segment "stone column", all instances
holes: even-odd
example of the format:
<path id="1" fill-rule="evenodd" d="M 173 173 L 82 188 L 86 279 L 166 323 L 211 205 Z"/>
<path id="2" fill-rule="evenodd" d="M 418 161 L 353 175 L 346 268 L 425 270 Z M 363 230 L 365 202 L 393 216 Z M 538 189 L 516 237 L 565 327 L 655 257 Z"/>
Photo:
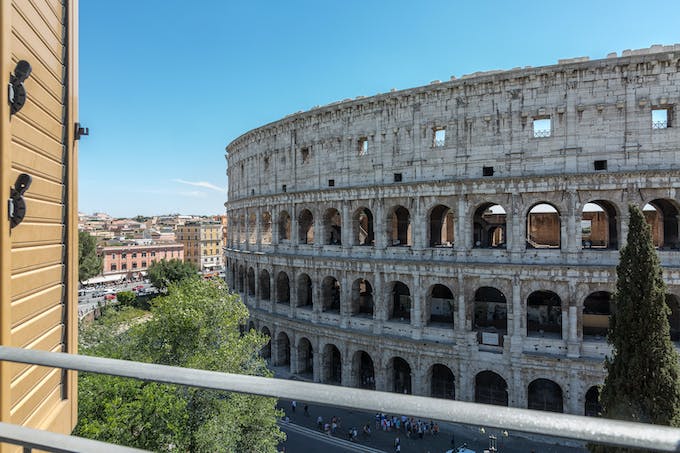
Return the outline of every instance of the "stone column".
<path id="1" fill-rule="evenodd" d="M 290 297 L 289 304 L 289 317 L 294 319 L 296 312 L 297 300 L 297 281 L 296 283 L 297 274 L 296 270 L 292 269 L 290 273 L 289 288 Z"/>
<path id="2" fill-rule="evenodd" d="M 262 210 L 263 209 L 259 208 L 256 211 L 256 226 L 255 224 L 256 232 L 256 247 L 253 248 L 259 251 L 260 251 L 262 247 Z"/>
<path id="3" fill-rule="evenodd" d="M 387 375 L 386 377 L 387 370 L 386 370 L 381 357 L 374 357 L 374 368 L 375 386 L 375 390 L 380 391 L 388 391 L 387 386 Z"/>
<path id="4" fill-rule="evenodd" d="M 353 384 L 352 377 L 352 372 L 351 359 L 349 358 L 349 354 L 346 348 L 343 352 L 342 357 L 341 385 L 347 387 L 352 387 L 354 383 Z"/>
<path id="5" fill-rule="evenodd" d="M 420 282 L 420 274 L 415 274 L 412 279 L 411 294 L 412 307 L 411 308 L 411 323 L 413 334 L 413 339 L 422 339 L 423 317 L 423 311 L 422 294 Z"/>
<path id="6" fill-rule="evenodd" d="M 425 248 L 425 239 L 426 237 L 425 230 L 427 223 L 427 219 L 424 219 L 422 211 L 422 202 L 421 197 L 417 196 L 416 195 L 415 200 L 414 214 L 411 218 L 412 248 L 418 250 Z"/>
<path id="7" fill-rule="evenodd" d="M 352 221 L 348 201 L 342 201 L 341 212 L 342 221 L 341 230 L 341 241 L 344 255 L 348 255 L 352 246 Z"/>
<path id="8" fill-rule="evenodd" d="M 292 335 L 290 339 L 290 372 L 294 374 L 299 373 L 298 360 L 298 349 L 295 345 L 296 342 L 295 335 Z"/>
<path id="9" fill-rule="evenodd" d="M 290 236 L 291 240 L 291 244 L 296 248 L 299 244 L 300 240 L 299 235 L 299 225 L 296 208 L 295 204 L 291 204 L 289 208 L 289 212 L 291 217 L 291 232 Z"/>
<path id="10" fill-rule="evenodd" d="M 255 293 L 254 297 L 253 308 L 260 308 L 262 304 L 261 294 L 260 281 L 260 265 L 256 264 L 254 269 L 255 275 Z"/>
<path id="11" fill-rule="evenodd" d="M 374 303 L 373 326 L 373 333 L 379 336 L 382 332 L 383 324 L 386 319 L 386 299 L 382 274 L 375 272 L 374 275 L 374 284 L 373 288 L 374 292 Z"/>
<path id="12" fill-rule="evenodd" d="M 570 190 L 568 194 L 568 203 L 566 217 L 566 228 L 561 221 L 561 243 L 562 249 L 566 249 L 568 253 L 573 254 L 578 253 L 581 247 L 581 230 L 580 225 L 581 215 L 577 208 L 578 198 L 575 190 Z"/>
<path id="13" fill-rule="evenodd" d="M 313 350 L 313 382 L 322 382 L 323 372 L 322 368 L 323 366 L 323 352 L 320 348 L 320 342 L 316 339 Z"/>
<path id="14" fill-rule="evenodd" d="M 523 252 L 526 248 L 526 232 L 521 223 L 523 219 L 522 218 L 521 200 L 517 194 L 512 194 L 510 201 L 511 206 L 508 207 L 506 213 L 506 237 L 507 241 L 506 248 L 515 254 Z M 510 224 L 507 223 L 509 213 L 510 218 Z"/>
<path id="15" fill-rule="evenodd" d="M 318 323 L 320 315 L 322 311 L 322 299 L 321 288 L 322 286 L 319 275 L 319 272 L 315 270 L 311 276 L 309 277 L 313 279 L 312 286 L 313 301 L 312 312 L 312 323 Z"/>
<path id="16" fill-rule="evenodd" d="M 269 275 L 270 283 L 270 297 L 269 304 L 267 308 L 269 313 L 273 313 L 273 308 L 276 300 L 276 296 L 275 275 L 275 269 L 273 266 Z"/>
<path id="17" fill-rule="evenodd" d="M 466 213 L 466 202 L 465 197 L 461 196 L 458 200 L 458 215 L 455 224 L 455 229 L 454 246 L 456 251 L 463 252 L 473 247 L 471 234 L 468 230 L 469 225 L 471 222 Z"/>
<path id="18" fill-rule="evenodd" d="M 425 380 L 423 374 L 419 370 L 420 367 L 414 367 L 411 371 L 411 394 L 416 395 L 426 396 L 427 395 L 423 388 Z M 414 371 L 414 369 L 417 370 L 419 371 Z"/>
<path id="19" fill-rule="evenodd" d="M 381 199 L 375 202 L 374 223 L 374 229 L 375 245 L 376 251 L 381 251 L 386 248 L 388 243 L 387 238 L 385 224 L 386 224 L 385 217 L 385 212 L 384 203 Z"/>
<path id="20" fill-rule="evenodd" d="M 521 282 L 517 273 L 513 278 L 512 285 L 512 320 L 508 319 L 509 334 L 511 337 L 511 352 L 515 357 L 522 354 L 523 341 L 526 336 L 526 332 L 522 325 L 522 319 L 524 316 L 523 306 L 521 298 Z M 513 324 L 509 324 L 511 320 Z"/>
<path id="21" fill-rule="evenodd" d="M 279 226 L 280 211 L 276 212 L 272 210 L 271 215 L 271 241 L 272 245 L 277 245 L 280 243 Z"/>
<path id="22" fill-rule="evenodd" d="M 460 268 L 457 273 L 458 290 L 457 299 L 458 303 L 457 310 L 457 315 L 454 319 L 454 329 L 461 334 L 472 329 L 472 327 L 466 315 L 466 308 L 465 291 L 464 276 L 462 271 Z M 474 301 L 470 302 L 474 304 Z"/>

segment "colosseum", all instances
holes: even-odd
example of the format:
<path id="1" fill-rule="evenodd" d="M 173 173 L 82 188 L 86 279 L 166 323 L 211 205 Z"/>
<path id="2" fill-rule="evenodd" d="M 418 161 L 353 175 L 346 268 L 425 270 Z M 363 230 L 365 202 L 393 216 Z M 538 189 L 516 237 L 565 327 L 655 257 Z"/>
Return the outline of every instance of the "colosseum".
<path id="1" fill-rule="evenodd" d="M 652 227 L 668 288 L 672 340 L 680 341 L 680 190 L 680 122 L 680 45 L 612 53 L 604 59 L 573 58 L 551 66 L 476 73 L 415 88 L 347 100 L 293 114 L 243 134 L 228 145 L 228 215 L 230 222 L 226 255 L 228 284 L 241 295 L 251 312 L 251 326 L 272 337 L 265 351 L 274 365 L 290 367 L 290 372 L 317 382 L 591 416 L 598 411 L 596 386 L 604 380 L 603 359 L 610 350 L 606 340 L 620 246 L 626 242 L 629 204 L 639 204 Z"/>

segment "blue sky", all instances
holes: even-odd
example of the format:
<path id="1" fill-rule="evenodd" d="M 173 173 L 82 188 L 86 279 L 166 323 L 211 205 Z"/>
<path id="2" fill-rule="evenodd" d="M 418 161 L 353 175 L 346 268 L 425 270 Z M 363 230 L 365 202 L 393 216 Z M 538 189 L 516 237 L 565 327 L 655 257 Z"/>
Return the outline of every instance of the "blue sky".
<path id="1" fill-rule="evenodd" d="M 79 211 L 84 212 L 104 211 L 116 216 L 150 215 L 176 212 L 184 214 L 222 214 L 226 197 L 225 145 L 243 133 L 291 113 L 334 101 L 413 87 L 477 71 L 553 64 L 562 58 L 581 56 L 604 58 L 608 52 L 647 47 L 653 44 L 680 44 L 680 2 L 600 1 L 539 2 L 511 1 L 458 2 L 454 1 L 259 1 L 237 2 L 213 0 L 118 0 L 114 1 L 82 0 L 80 6 L 79 119 L 90 131 L 90 136 L 81 138 L 79 166 Z"/>

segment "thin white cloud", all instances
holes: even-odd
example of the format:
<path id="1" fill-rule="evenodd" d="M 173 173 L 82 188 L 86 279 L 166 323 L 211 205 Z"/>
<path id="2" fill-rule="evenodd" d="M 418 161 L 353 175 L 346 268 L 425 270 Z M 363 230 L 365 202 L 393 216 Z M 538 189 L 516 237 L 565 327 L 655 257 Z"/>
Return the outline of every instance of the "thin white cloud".
<path id="1" fill-rule="evenodd" d="M 182 191 L 177 194 L 187 197 L 200 198 L 204 198 L 208 195 L 204 192 L 200 191 Z"/>
<path id="2" fill-rule="evenodd" d="M 173 181 L 179 183 L 199 187 L 205 188 L 220 192 L 221 193 L 225 193 L 226 189 L 205 181 L 188 181 L 181 179 L 173 179 Z"/>

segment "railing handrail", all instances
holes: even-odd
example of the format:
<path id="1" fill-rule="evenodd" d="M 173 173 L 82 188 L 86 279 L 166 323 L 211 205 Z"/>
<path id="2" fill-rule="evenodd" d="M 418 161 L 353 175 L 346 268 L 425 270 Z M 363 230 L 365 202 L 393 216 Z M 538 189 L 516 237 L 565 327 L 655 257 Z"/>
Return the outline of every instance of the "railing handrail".
<path id="1" fill-rule="evenodd" d="M 0 346 L 0 360 L 112 375 L 217 390 L 244 393 L 323 404 L 342 408 L 408 415 L 422 418 L 565 438 L 604 444 L 662 451 L 680 451 L 680 429 L 663 426 L 565 414 L 408 395 L 288 380 L 234 374 L 71 354 L 50 352 Z"/>

